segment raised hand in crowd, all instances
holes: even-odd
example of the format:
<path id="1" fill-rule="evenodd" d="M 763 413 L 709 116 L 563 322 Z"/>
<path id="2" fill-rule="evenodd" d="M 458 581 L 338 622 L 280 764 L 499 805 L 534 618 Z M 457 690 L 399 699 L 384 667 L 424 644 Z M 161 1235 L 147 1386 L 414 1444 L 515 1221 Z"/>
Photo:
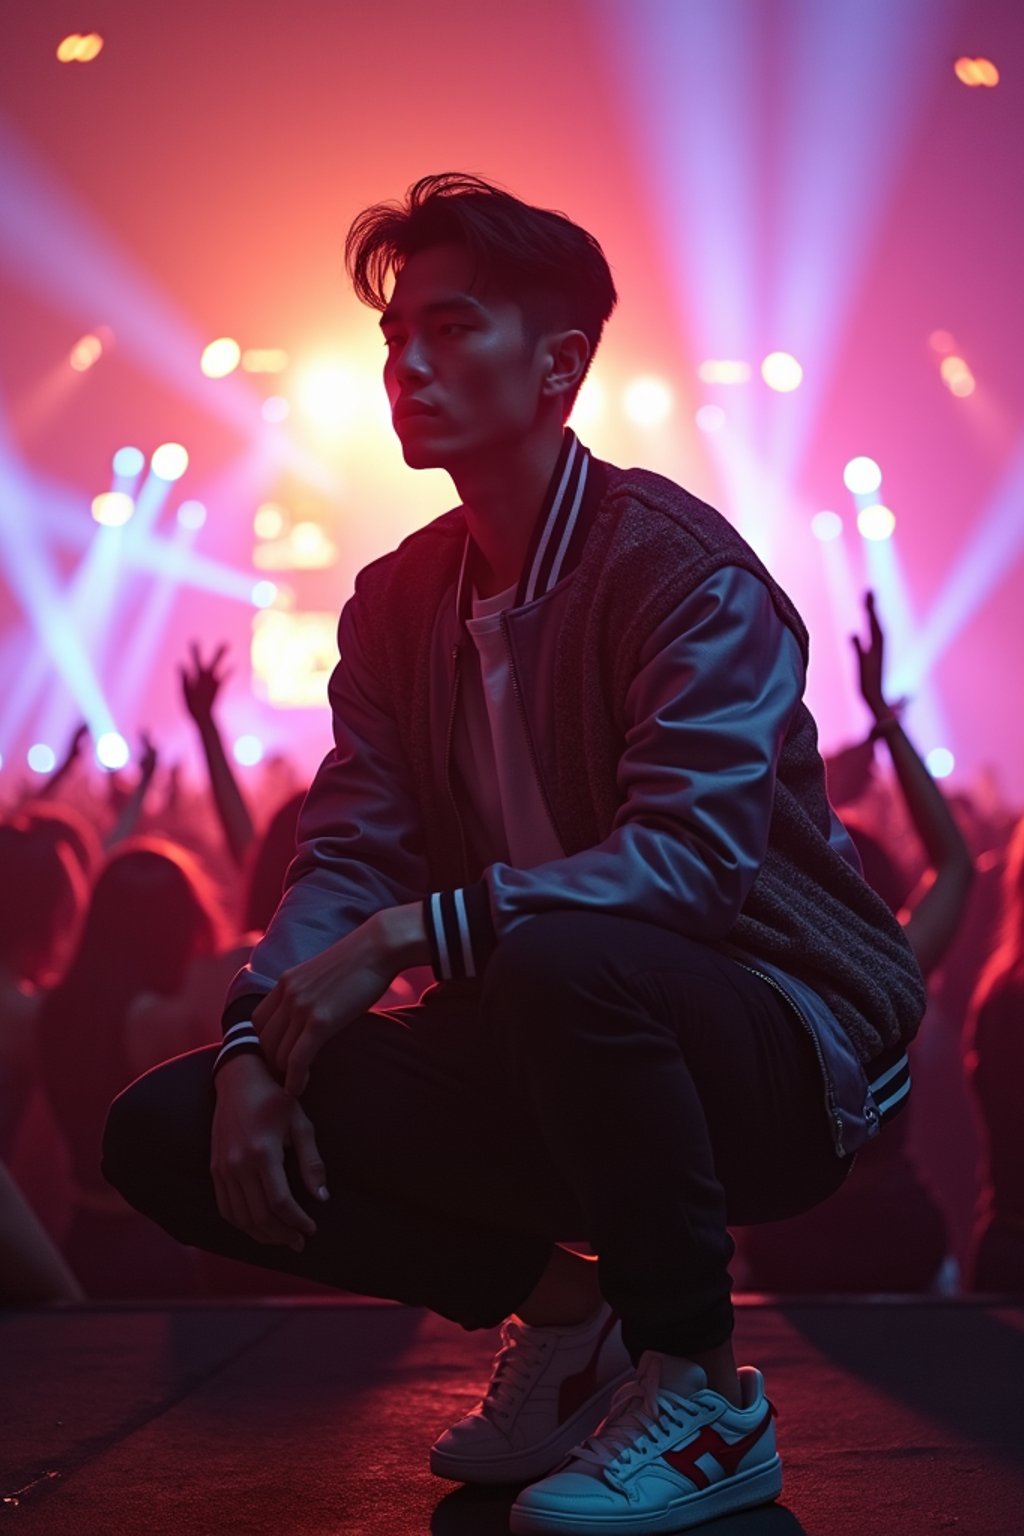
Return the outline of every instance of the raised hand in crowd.
<path id="1" fill-rule="evenodd" d="M 111 775 L 111 797 L 116 809 L 116 820 L 104 840 L 104 847 L 108 849 L 133 835 L 138 825 L 146 798 L 159 761 L 157 748 L 148 733 L 141 731 L 140 735 L 139 772 L 135 783 L 131 790 L 126 791 L 117 776 Z"/>
<path id="2" fill-rule="evenodd" d="M 225 643 L 220 644 L 208 662 L 204 662 L 196 642 L 190 644 L 191 666 L 179 665 L 179 674 L 185 708 L 196 724 L 207 767 L 211 793 L 230 854 L 237 867 L 242 868 L 254 836 L 252 818 L 226 753 L 214 713 L 214 706 L 221 689 L 229 674 L 221 669 L 228 648 Z"/>

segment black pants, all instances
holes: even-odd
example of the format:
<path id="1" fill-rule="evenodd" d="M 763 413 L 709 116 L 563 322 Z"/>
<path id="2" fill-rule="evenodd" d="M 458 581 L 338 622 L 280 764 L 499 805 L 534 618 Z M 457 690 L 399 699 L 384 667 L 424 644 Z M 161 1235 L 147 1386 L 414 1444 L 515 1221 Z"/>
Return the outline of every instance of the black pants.
<path id="1" fill-rule="evenodd" d="M 417 1006 L 362 1017 L 323 1048 L 302 1101 L 315 1127 L 332 1198 L 325 1207 L 304 1194 L 290 1152 L 285 1159 L 293 1189 L 319 1227 L 301 1255 L 255 1242 L 225 1223 L 217 1212 L 209 1169 L 213 1047 L 179 1057 L 138 1079 L 112 1105 L 104 1145 L 104 1173 L 127 1199 L 183 1242 L 357 1292 L 425 1306 L 469 1329 L 492 1327 L 526 1300 L 558 1241 L 586 1241 L 598 1256 L 600 1289 L 622 1317 L 625 1343 L 635 1361 L 647 1347 L 685 1356 L 725 1341 L 732 1331 L 729 1225 L 780 1219 L 809 1208 L 840 1187 L 849 1165 L 833 1153 L 816 1055 L 798 1018 L 770 985 L 704 946 L 647 924 L 586 912 L 557 912 L 530 920 L 498 944 L 481 987 L 471 983 L 434 988 Z"/>

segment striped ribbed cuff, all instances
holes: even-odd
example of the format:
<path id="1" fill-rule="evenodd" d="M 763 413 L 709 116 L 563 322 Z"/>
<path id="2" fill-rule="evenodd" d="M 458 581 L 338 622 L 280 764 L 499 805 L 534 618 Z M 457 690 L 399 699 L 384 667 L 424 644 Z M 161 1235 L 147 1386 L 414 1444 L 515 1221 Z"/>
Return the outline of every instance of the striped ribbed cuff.
<path id="1" fill-rule="evenodd" d="M 248 1053 L 262 1054 L 259 1037 L 251 1020 L 244 1020 L 230 1026 L 225 1033 L 222 1047 L 214 1061 L 211 1075 L 215 1077 L 220 1069 L 227 1060 L 236 1055 Z"/>
<path id="2" fill-rule="evenodd" d="M 480 976 L 498 940 L 491 916 L 487 887 L 482 882 L 475 885 L 430 895 L 423 902 L 424 923 L 435 978 L 439 981 L 462 980 Z"/>

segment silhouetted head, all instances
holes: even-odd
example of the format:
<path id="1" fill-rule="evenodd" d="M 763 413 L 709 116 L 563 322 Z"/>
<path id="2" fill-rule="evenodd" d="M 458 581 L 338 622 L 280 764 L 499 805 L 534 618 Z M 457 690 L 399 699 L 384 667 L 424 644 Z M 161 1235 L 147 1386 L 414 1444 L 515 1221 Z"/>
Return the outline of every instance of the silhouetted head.
<path id="1" fill-rule="evenodd" d="M 74 935 L 86 897 L 87 888 L 84 875 L 62 842 L 40 834 L 24 817 L 0 826 L 0 962 L 16 981 L 38 986 L 50 982 Z"/>

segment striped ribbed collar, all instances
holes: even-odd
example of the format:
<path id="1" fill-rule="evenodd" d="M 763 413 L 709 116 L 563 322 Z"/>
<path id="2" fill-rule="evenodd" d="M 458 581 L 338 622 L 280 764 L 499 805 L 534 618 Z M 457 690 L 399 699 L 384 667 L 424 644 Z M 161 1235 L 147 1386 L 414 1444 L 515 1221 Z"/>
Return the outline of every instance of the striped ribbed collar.
<path id="1" fill-rule="evenodd" d="M 548 485 L 526 554 L 513 605 L 518 608 L 547 593 L 578 564 L 593 515 L 600 498 L 598 469 L 588 449 L 582 445 L 570 429 L 566 429 L 557 462 Z M 473 543 L 467 532 L 456 593 L 457 612 L 463 621 L 472 616 L 473 585 L 470 566 Z"/>

